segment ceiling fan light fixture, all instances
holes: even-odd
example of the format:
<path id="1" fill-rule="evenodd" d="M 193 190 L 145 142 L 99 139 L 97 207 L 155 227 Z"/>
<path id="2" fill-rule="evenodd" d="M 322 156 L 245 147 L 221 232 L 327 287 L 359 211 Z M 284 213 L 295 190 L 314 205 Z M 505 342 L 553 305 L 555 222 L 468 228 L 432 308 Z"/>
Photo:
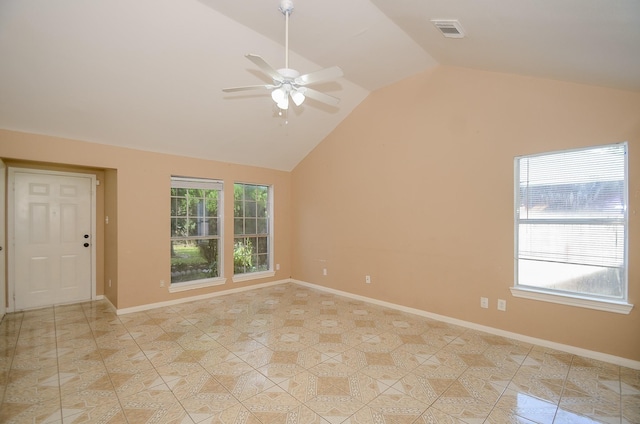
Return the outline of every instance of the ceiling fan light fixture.
<path id="1" fill-rule="evenodd" d="M 288 89 L 280 87 L 273 90 L 271 94 L 272 98 L 279 108 L 284 110 L 288 109 L 289 102 L 288 97 Z"/>
<path id="2" fill-rule="evenodd" d="M 285 97 L 284 99 L 279 102 L 276 103 L 278 108 L 282 109 L 283 110 L 287 110 L 289 106 L 289 101 L 288 97 Z"/>
<path id="3" fill-rule="evenodd" d="M 300 106 L 304 101 L 305 97 L 301 89 L 297 89 L 299 90 L 293 90 L 291 93 L 291 97 L 296 106 Z"/>
<path id="4" fill-rule="evenodd" d="M 281 88 L 277 88 L 272 91 L 271 96 L 274 101 L 274 102 L 279 103 L 283 101 L 286 97 L 286 92 Z"/>

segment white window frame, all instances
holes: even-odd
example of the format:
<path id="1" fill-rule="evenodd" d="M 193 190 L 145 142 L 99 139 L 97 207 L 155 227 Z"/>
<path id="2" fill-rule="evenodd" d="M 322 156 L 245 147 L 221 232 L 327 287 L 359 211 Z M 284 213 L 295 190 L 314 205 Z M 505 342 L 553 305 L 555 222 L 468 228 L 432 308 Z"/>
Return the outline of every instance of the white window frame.
<path id="1" fill-rule="evenodd" d="M 523 298 L 599 310 L 625 314 L 629 314 L 634 305 L 628 303 L 628 182 L 628 154 L 625 155 L 624 168 L 624 188 L 625 194 L 624 225 L 624 293 L 622 299 L 610 299 L 603 297 L 583 295 L 578 293 L 524 285 L 518 283 L 519 238 L 520 178 L 519 165 L 521 159 L 566 152 L 601 148 L 606 146 L 593 146 L 585 148 L 551 152 L 547 152 L 535 155 L 518 156 L 514 160 L 514 266 L 514 285 L 511 289 L 512 296 Z M 625 151 L 628 151 L 628 146 L 625 142 L 620 144 L 624 145 Z"/>
<path id="2" fill-rule="evenodd" d="M 170 283 L 168 290 L 172 293 L 203 288 L 226 284 L 226 279 L 224 275 L 224 186 L 222 181 L 212 179 L 172 176 L 171 179 L 171 188 L 203 189 L 208 190 L 216 190 L 219 192 L 218 197 L 218 227 L 219 253 L 218 272 L 219 276 L 211 278 L 174 283 Z"/>
<path id="3" fill-rule="evenodd" d="M 275 276 L 274 263 L 274 212 L 273 214 L 275 201 L 273 185 L 268 184 L 245 182 L 236 181 L 234 184 L 234 196 L 235 194 L 235 184 L 260 186 L 268 188 L 268 206 L 267 204 L 268 215 L 268 270 L 245 273 L 239 274 L 235 274 L 235 268 L 232 280 L 234 283 L 248 281 L 258 279 L 267 278 Z M 234 246 L 236 237 L 235 230 L 235 220 L 234 223 Z M 234 214 L 234 220 L 236 218 Z"/>

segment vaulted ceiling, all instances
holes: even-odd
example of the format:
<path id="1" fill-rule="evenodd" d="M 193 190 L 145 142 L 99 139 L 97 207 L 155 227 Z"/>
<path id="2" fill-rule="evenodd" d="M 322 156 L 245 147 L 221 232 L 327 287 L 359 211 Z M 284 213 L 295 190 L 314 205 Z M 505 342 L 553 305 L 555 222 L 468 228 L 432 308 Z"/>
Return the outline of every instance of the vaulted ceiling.
<path id="1" fill-rule="evenodd" d="M 640 2 L 636 0 L 348 0 L 295 0 L 290 22 L 290 67 L 305 73 L 336 65 L 342 68 L 345 76 L 337 81 L 318 84 L 314 88 L 342 99 L 337 108 L 310 100 L 280 116 L 267 90 L 223 94 L 224 87 L 271 83 L 244 55 L 250 53 L 258 54 L 275 68 L 284 67 L 284 17 L 278 9 L 280 0 L 120 0 L 98 1 L 74 0 L 3 0 L 0 4 L 0 128 L 72 138 L 87 141 L 290 171 L 372 91 L 441 64 L 541 77 L 640 92 Z M 458 19 L 466 35 L 463 39 L 444 38 L 431 19 Z"/>

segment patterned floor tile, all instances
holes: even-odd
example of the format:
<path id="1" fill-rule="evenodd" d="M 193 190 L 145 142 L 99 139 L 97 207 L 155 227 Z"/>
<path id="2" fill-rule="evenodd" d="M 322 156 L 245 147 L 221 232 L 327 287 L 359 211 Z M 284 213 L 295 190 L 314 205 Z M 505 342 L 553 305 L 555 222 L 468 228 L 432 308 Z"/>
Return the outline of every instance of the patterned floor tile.
<path id="1" fill-rule="evenodd" d="M 220 380 L 231 393 L 235 397 L 240 400 L 243 401 L 256 395 L 263 392 L 279 392 L 283 390 L 274 382 L 261 373 L 255 370 L 253 370 L 234 378 L 226 378 Z"/>
<path id="2" fill-rule="evenodd" d="M 360 343 L 354 347 L 357 349 L 366 352 L 391 352 L 403 344 L 399 336 L 391 333 L 381 332 L 382 333 L 368 332 L 364 332 L 360 333 Z"/>
<path id="3" fill-rule="evenodd" d="M 118 316 L 108 303 L 98 301 L 6 315 L 0 325 L 0 422 L 85 423 L 147 423 L 288 424 L 305 423 L 330 424 L 346 423 L 416 424 L 591 423 L 640 424 L 640 371 L 429 319 L 292 284 L 284 284 Z"/>
<path id="4" fill-rule="evenodd" d="M 304 327 L 317 333 L 324 334 L 340 334 L 354 329 L 355 325 L 350 319 L 332 314 L 327 314 L 325 309 L 324 313 L 307 320 L 298 320 L 304 322 Z"/>
<path id="5" fill-rule="evenodd" d="M 628 423 L 640 423 L 640 394 L 636 394 L 632 395 L 622 395 L 621 402 L 622 406 L 623 424 Z"/>
<path id="6" fill-rule="evenodd" d="M 284 364 L 273 363 L 266 365 L 259 368 L 257 370 L 268 378 L 276 383 L 278 383 L 294 376 L 302 372 L 306 371 L 304 368 L 298 365 L 292 365 Z"/>
<path id="7" fill-rule="evenodd" d="M 105 369 L 100 370 L 81 373 L 64 373 L 62 372 L 58 373 L 57 378 L 59 385 L 60 394 L 74 393 L 92 389 L 98 387 L 105 387 L 107 391 L 112 389 L 113 374 L 109 374 Z"/>
<path id="8" fill-rule="evenodd" d="M 185 423 L 194 423 L 188 413 L 166 385 L 160 385 L 148 390 L 143 391 L 132 395 L 119 397 L 120 403 L 127 421 L 131 423 Z"/>
<path id="9" fill-rule="evenodd" d="M 382 394 L 385 395 L 391 393 L 402 393 L 408 396 L 410 396 L 429 406 L 442 394 L 442 391 L 439 392 L 438 388 L 434 386 L 431 380 L 424 376 L 411 373 L 409 373 L 391 386 L 391 387 Z M 444 390 L 441 387 L 440 390 Z"/>
<path id="10" fill-rule="evenodd" d="M 307 407 L 331 423 L 339 423 L 344 422 L 354 415 L 354 414 L 366 405 L 350 396 L 320 396 L 305 402 L 305 406 Z"/>
<path id="11" fill-rule="evenodd" d="M 275 406 L 272 408 L 264 410 L 257 410 L 252 413 L 260 423 L 265 424 L 325 424 L 328 422 L 315 412 L 303 405 L 299 405 L 292 408 L 284 409 Z"/>
<path id="12" fill-rule="evenodd" d="M 468 367 L 462 375 L 466 377 L 471 377 L 489 381 L 496 385 L 505 387 L 509 384 L 513 377 L 519 369 L 519 365 L 511 361 L 509 357 L 492 356 L 486 351 L 482 354 L 458 354 L 459 357 Z"/>
<path id="13" fill-rule="evenodd" d="M 596 397 L 581 391 L 565 387 L 559 404 L 559 408 L 565 411 L 570 412 L 589 417 L 597 421 L 601 421 L 606 423 L 615 422 L 620 422 L 621 418 L 621 401 L 619 396 L 608 396 L 605 398 Z"/>
<path id="14" fill-rule="evenodd" d="M 29 403 L 35 404 L 49 401 L 53 399 L 59 399 L 60 393 L 59 380 L 57 367 L 32 370 L 23 370 L 13 369 L 9 371 L 4 401 L 15 403 L 15 402 L 22 403 L 22 399 L 28 399 Z"/>
<path id="15" fill-rule="evenodd" d="M 78 392 L 62 396 L 61 402 L 62 406 L 62 415 L 64 423 L 110 423 L 125 422 L 124 415 L 118 399 L 114 391 L 108 395 L 98 396 L 94 393 L 84 392 Z"/>
<path id="16" fill-rule="evenodd" d="M 508 389 L 502 395 L 496 405 L 496 408 L 500 410 L 493 415 L 493 421 L 497 420 L 499 417 L 516 416 L 532 420 L 537 423 L 544 424 L 552 424 L 557 410 L 557 404 L 540 399 L 527 394 L 518 392 L 514 390 Z"/>
<path id="17" fill-rule="evenodd" d="M 449 349 L 447 350 L 442 349 L 429 357 L 428 361 L 439 365 L 443 365 L 458 372 L 460 375 L 468 369 L 468 365 L 464 362 L 454 350 Z"/>
<path id="18" fill-rule="evenodd" d="M 74 373 L 78 374 L 88 372 L 107 372 L 105 365 L 100 356 L 96 357 L 82 358 L 78 359 L 69 361 L 59 361 L 58 369 L 60 373 Z"/>
<path id="19" fill-rule="evenodd" d="M 197 373 L 182 379 L 169 383 L 169 387 L 180 402 L 188 412 L 191 417 L 195 420 L 194 414 L 203 415 L 217 415 L 227 409 L 241 405 L 240 401 L 235 397 L 219 382 L 205 373 Z"/>
<path id="20" fill-rule="evenodd" d="M 538 424 L 538 422 L 529 420 L 523 417 L 519 416 L 512 412 L 503 410 L 495 407 L 487 418 L 485 422 L 487 424 Z M 538 421 L 543 422 L 545 421 Z"/>
<path id="21" fill-rule="evenodd" d="M 317 343 L 319 338 L 318 334 L 312 331 L 301 328 L 280 328 L 265 332 L 255 339 L 265 346 L 273 350 L 287 350 L 292 351 L 303 350 L 308 347 Z"/>
<path id="22" fill-rule="evenodd" d="M 542 373 L 537 369 L 529 369 L 525 367 L 521 367 L 509 383 L 508 388 L 558 404 L 560 399 L 564 385 L 565 380 L 563 370 L 551 372 L 547 370 Z"/>
<path id="23" fill-rule="evenodd" d="M 194 396 L 190 398 L 184 399 L 180 402 L 188 413 L 190 417 L 195 423 L 202 424 L 261 424 L 259 420 L 249 411 L 239 403 L 233 405 L 224 409 L 219 409 L 219 404 L 210 402 Z"/>
<path id="24" fill-rule="evenodd" d="M 469 424 L 455 417 L 449 415 L 435 408 L 429 407 L 415 422 L 415 424 Z M 501 421 L 502 424 L 509 422 L 507 421 Z"/>
<path id="25" fill-rule="evenodd" d="M 234 356 L 228 360 L 217 364 L 210 367 L 206 367 L 205 370 L 210 374 L 220 381 L 233 380 L 242 375 L 255 370 L 252 366 L 238 357 Z"/>
<path id="26" fill-rule="evenodd" d="M 397 382 L 366 404 L 372 407 L 388 410 L 408 408 L 420 410 L 420 414 L 425 411 L 427 407 L 431 405 L 435 399 L 427 396 L 420 384 L 410 378 L 406 378 Z"/>
<path id="27" fill-rule="evenodd" d="M 109 374 L 116 393 L 120 396 L 125 396 L 137 393 L 157 386 L 165 382 L 160 375 L 154 368 L 139 372 L 132 371 L 130 372 L 112 372 Z"/>
<path id="28" fill-rule="evenodd" d="M 30 423 L 40 423 L 55 424 L 62 423 L 62 412 L 60 408 L 59 400 L 52 402 L 40 402 L 32 403 L 26 399 L 22 401 L 17 399 L 12 399 L 8 401 L 5 399 L 0 410 L 0 422 L 9 424 Z"/>
<path id="29" fill-rule="evenodd" d="M 415 422 L 422 416 L 426 409 L 419 407 L 406 406 L 384 407 L 379 407 L 368 405 L 356 411 L 356 413 L 346 422 L 354 424 L 376 423 L 395 424 L 410 424 Z"/>
<path id="30" fill-rule="evenodd" d="M 242 402 L 245 407 L 254 414 L 269 412 L 276 412 L 280 413 L 289 411 L 301 405 L 301 402 L 285 391 L 277 386 L 275 386 L 270 389 L 263 391 L 247 399 Z"/>
<path id="31" fill-rule="evenodd" d="M 559 409 L 554 420 L 554 424 L 602 424 L 607 422 L 605 421 L 595 420 L 595 419 L 572 412 L 561 409 Z"/>
<path id="32" fill-rule="evenodd" d="M 461 420 L 466 423 L 483 423 L 487 418 L 493 409 L 493 406 L 473 398 L 459 397 L 440 397 L 432 406 L 432 407 L 439 410 L 448 415 Z"/>
<path id="33" fill-rule="evenodd" d="M 127 361 L 135 362 L 134 361 L 146 362 L 144 361 L 149 357 L 144 357 L 140 354 L 143 352 L 140 346 L 134 340 L 118 340 L 111 343 L 99 346 L 99 352 L 105 365 Z"/>

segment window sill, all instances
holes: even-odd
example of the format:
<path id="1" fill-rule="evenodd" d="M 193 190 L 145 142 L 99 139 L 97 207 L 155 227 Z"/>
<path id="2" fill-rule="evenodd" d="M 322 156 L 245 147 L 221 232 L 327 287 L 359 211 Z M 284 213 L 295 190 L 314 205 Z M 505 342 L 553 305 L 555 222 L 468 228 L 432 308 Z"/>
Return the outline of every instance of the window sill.
<path id="1" fill-rule="evenodd" d="M 168 289 L 170 293 L 174 293 L 203 288 L 215 286 L 222 285 L 226 283 L 226 278 L 220 277 L 204 280 L 199 280 L 195 282 L 187 282 L 170 284 Z"/>
<path id="2" fill-rule="evenodd" d="M 234 275 L 232 279 L 234 283 L 253 280 L 258 279 L 266 278 L 275 276 L 275 271 L 263 271 L 259 272 L 249 273 Z"/>
<path id="3" fill-rule="evenodd" d="M 511 292 L 514 297 L 543 301 L 565 305 L 592 309 L 623 314 L 629 314 L 634 305 L 624 302 L 620 302 L 601 300 L 596 300 L 577 296 L 565 295 L 532 289 L 532 288 L 510 287 Z"/>

